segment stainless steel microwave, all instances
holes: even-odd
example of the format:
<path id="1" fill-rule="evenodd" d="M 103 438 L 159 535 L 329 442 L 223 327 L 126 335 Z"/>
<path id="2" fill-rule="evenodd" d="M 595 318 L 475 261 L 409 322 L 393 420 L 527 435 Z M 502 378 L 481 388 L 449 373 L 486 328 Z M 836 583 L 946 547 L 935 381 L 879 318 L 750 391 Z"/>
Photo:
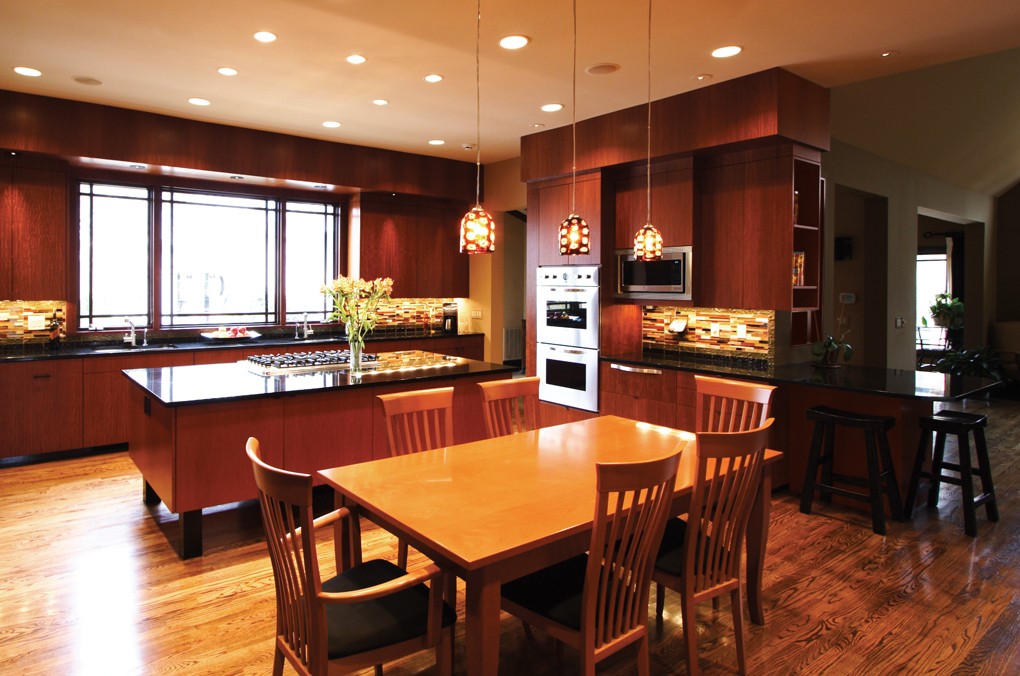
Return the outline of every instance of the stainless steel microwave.
<path id="1" fill-rule="evenodd" d="M 691 300 L 692 262 L 692 247 L 688 246 L 664 247 L 662 258 L 654 261 L 634 260 L 633 249 L 617 249 L 617 284 L 616 297 L 653 300 Z"/>

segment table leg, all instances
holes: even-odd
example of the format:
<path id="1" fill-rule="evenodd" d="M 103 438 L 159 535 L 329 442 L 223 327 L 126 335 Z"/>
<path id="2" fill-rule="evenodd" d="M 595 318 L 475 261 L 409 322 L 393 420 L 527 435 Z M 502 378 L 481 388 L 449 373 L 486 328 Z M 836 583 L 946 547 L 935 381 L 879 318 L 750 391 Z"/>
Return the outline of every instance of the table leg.
<path id="1" fill-rule="evenodd" d="M 466 577 L 466 618 L 466 635 L 465 646 L 467 675 L 472 676 L 490 676 L 498 673 L 500 633 L 500 584 L 498 580 L 487 578 L 483 572 Z"/>
<path id="2" fill-rule="evenodd" d="M 760 625 L 765 624 L 762 596 L 763 569 L 767 543 L 771 503 L 772 469 L 770 465 L 765 465 L 748 524 L 746 535 L 746 588 L 750 617 L 753 622 Z"/>

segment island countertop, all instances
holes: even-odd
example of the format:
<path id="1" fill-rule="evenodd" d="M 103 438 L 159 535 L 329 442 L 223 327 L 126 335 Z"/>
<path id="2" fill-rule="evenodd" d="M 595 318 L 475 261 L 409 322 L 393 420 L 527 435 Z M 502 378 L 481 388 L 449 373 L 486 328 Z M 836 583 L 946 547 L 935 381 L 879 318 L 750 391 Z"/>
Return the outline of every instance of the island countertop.
<path id="1" fill-rule="evenodd" d="M 601 356 L 601 361 L 642 367 L 663 368 L 701 373 L 724 377 L 761 380 L 774 384 L 795 384 L 863 393 L 915 399 L 942 401 L 956 400 L 974 396 L 997 387 L 999 381 L 973 376 L 956 376 L 939 372 L 891 369 L 844 364 L 837 368 L 822 368 L 808 362 L 793 364 L 767 366 L 752 360 L 731 360 L 709 359 L 671 353 L 643 352 Z"/>
<path id="2" fill-rule="evenodd" d="M 351 375 L 347 367 L 266 375 L 248 362 L 176 366 L 125 370 L 123 375 L 167 407 L 292 395 L 301 393 L 351 389 L 388 384 L 416 382 L 438 379 L 493 374 L 511 374 L 517 367 L 417 350 L 380 352 L 378 361 L 366 366 L 360 378 Z"/>

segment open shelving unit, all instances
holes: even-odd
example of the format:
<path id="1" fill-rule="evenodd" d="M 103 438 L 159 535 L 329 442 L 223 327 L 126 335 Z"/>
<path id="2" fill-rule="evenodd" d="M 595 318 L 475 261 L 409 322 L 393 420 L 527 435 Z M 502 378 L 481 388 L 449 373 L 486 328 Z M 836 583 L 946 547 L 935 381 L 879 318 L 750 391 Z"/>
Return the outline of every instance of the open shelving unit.
<path id="1" fill-rule="evenodd" d="M 793 249 L 791 253 L 792 286 L 791 317 L 791 344 L 805 344 L 820 340 L 820 322 L 817 314 L 820 308 L 821 296 L 822 225 L 823 217 L 824 182 L 820 175 L 820 164 L 795 157 L 793 161 Z"/>

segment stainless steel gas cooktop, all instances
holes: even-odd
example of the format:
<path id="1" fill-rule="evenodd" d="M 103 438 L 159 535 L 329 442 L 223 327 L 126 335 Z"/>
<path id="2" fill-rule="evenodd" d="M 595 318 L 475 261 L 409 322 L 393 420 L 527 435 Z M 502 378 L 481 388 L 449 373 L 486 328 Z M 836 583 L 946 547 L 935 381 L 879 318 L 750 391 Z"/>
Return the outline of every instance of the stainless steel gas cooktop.
<path id="1" fill-rule="evenodd" d="M 324 350 L 308 352 L 254 355 L 248 357 L 248 363 L 267 373 L 284 373 L 349 368 L 351 354 L 349 350 Z M 378 359 L 377 355 L 364 353 L 361 356 L 363 368 L 375 363 Z"/>

